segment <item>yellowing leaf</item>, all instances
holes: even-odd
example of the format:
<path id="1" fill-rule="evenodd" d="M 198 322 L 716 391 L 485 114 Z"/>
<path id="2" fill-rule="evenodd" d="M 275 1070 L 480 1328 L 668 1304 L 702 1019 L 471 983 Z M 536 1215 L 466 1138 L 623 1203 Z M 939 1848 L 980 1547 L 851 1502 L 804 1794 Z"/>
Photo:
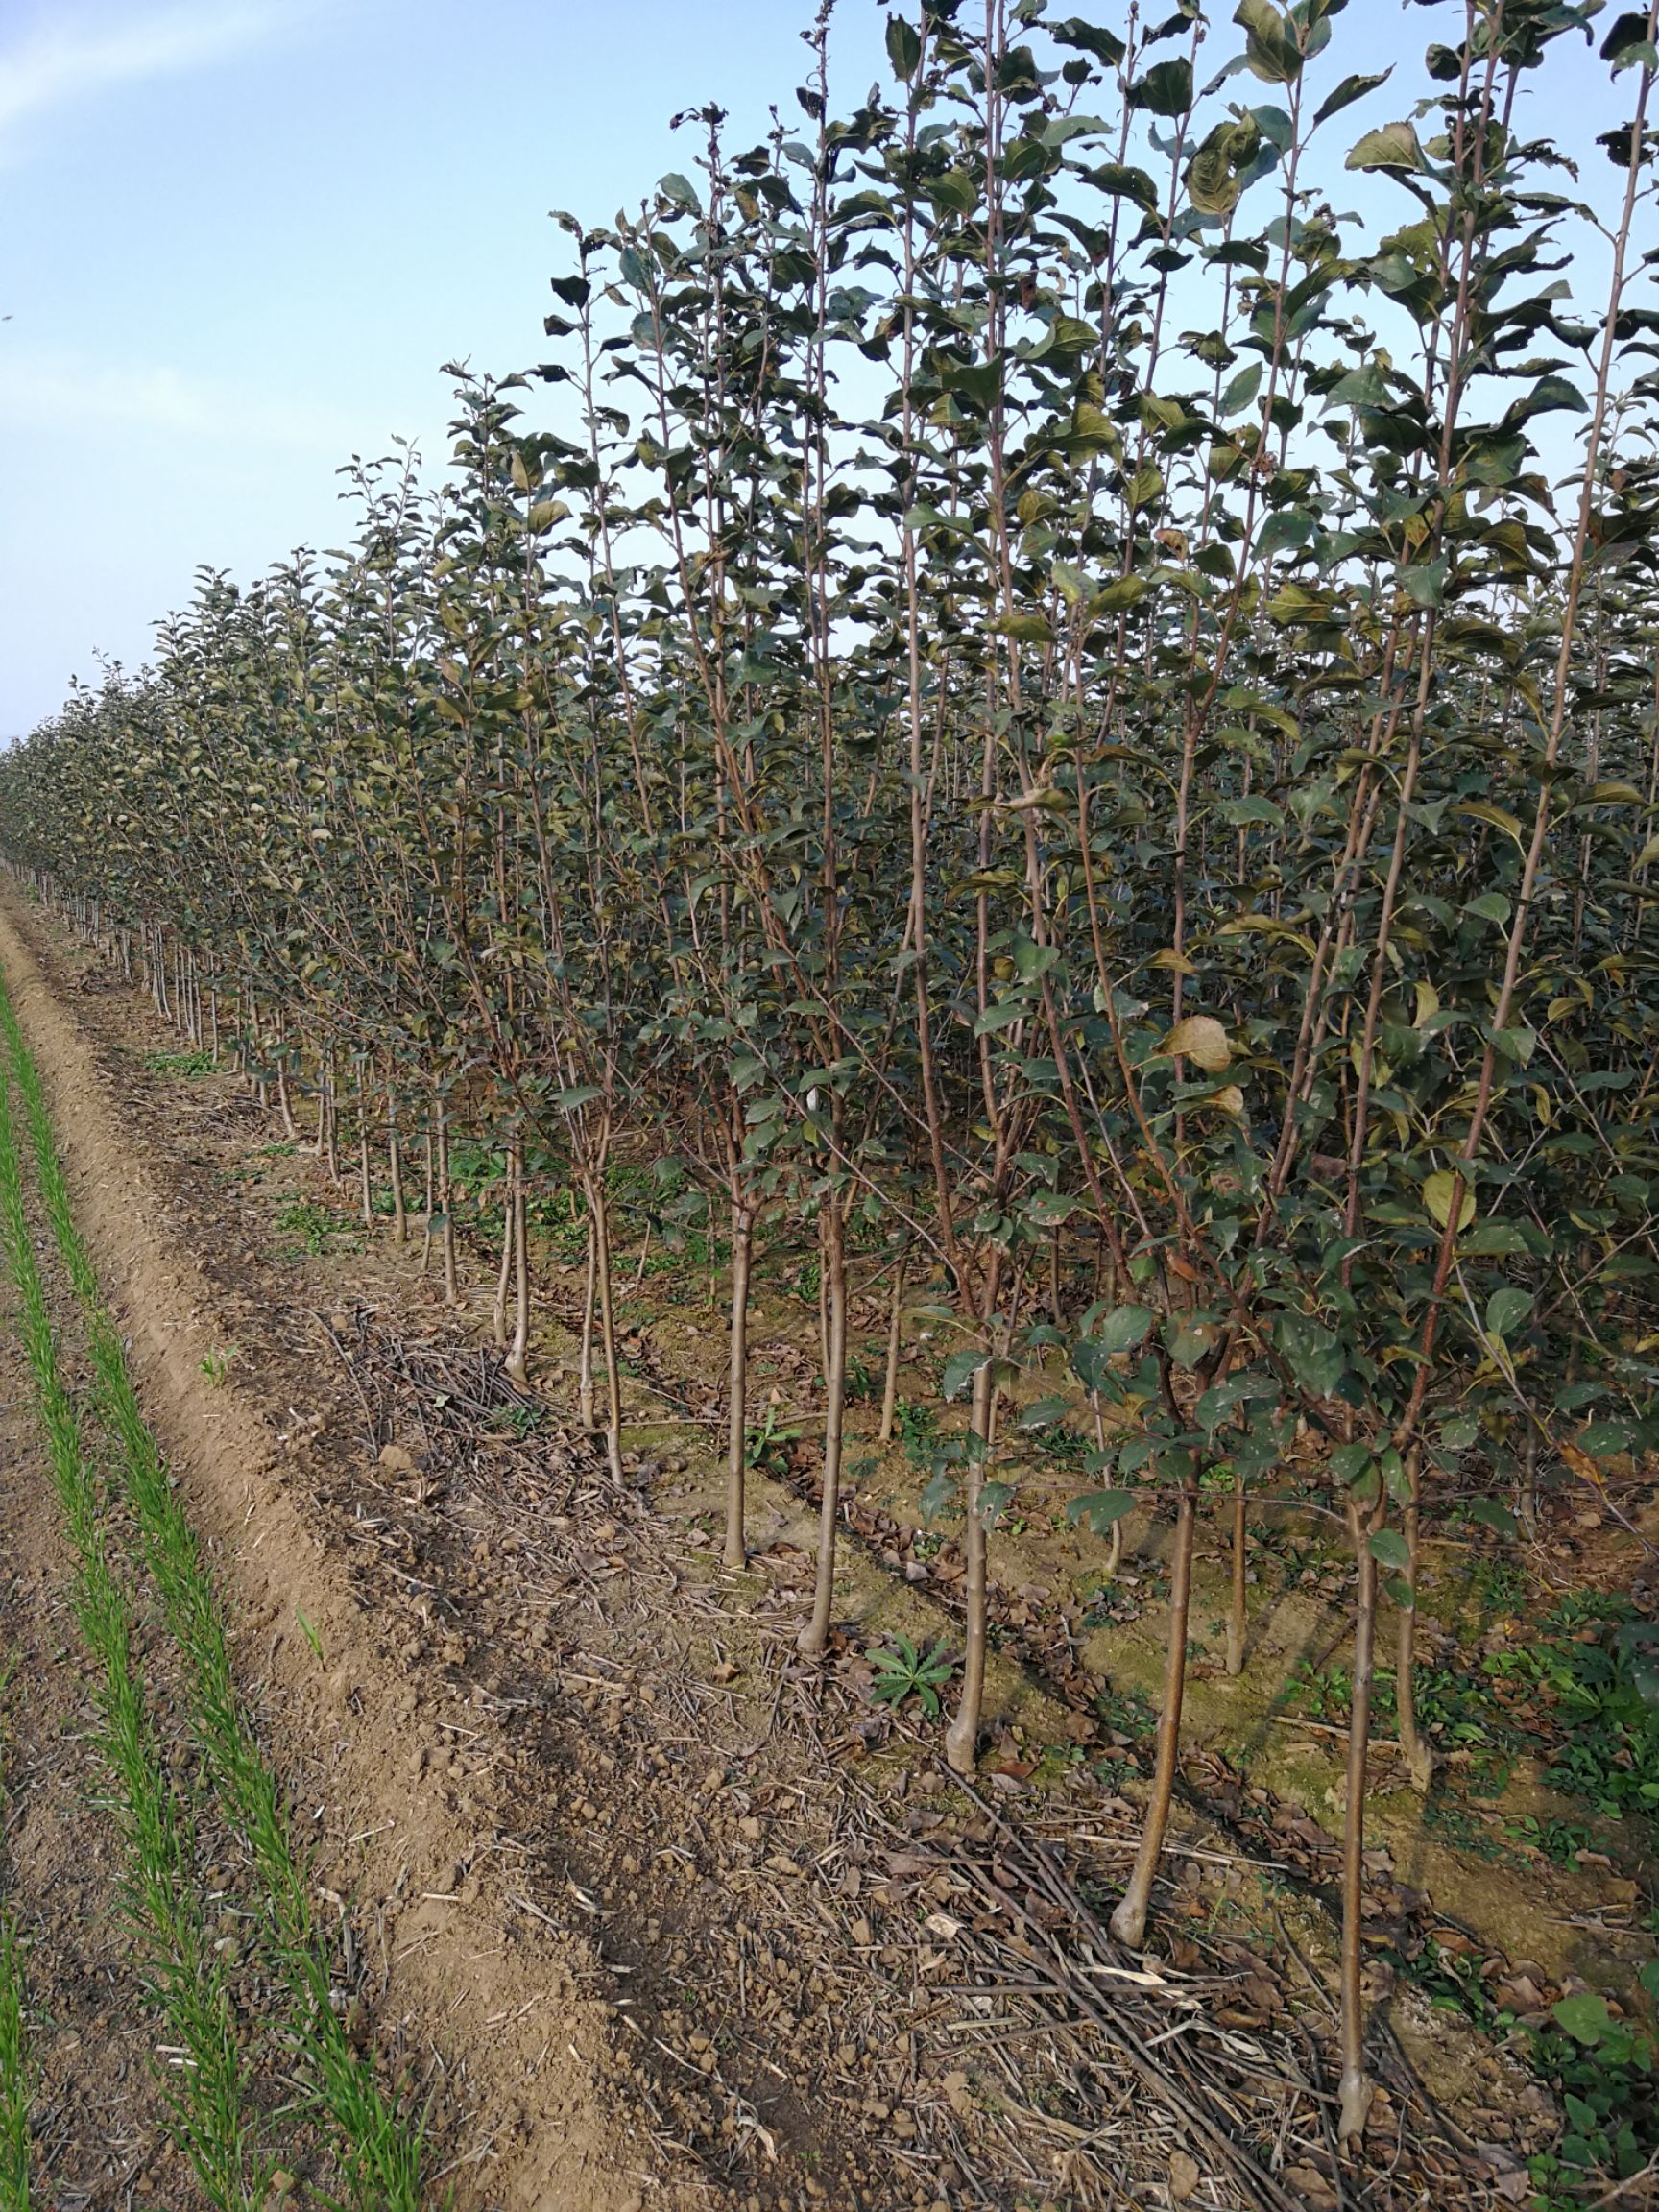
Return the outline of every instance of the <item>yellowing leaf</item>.
<path id="1" fill-rule="evenodd" d="M 1455 1190 L 1461 1179 L 1450 1171 L 1436 1171 L 1426 1179 L 1423 1188 L 1423 1198 L 1431 1217 L 1443 1229 L 1448 1223 Z M 1459 1232 L 1468 1228 L 1476 1214 L 1476 1203 L 1473 1191 L 1465 1184 L 1462 1189 L 1457 1226 Z"/>
<path id="2" fill-rule="evenodd" d="M 1163 1051 L 1172 1056 L 1183 1055 L 1191 1058 L 1205 1072 L 1217 1073 L 1228 1068 L 1231 1056 L 1231 1043 L 1224 1025 L 1212 1016 L 1190 1016 L 1176 1023 L 1164 1042 Z"/>
<path id="3" fill-rule="evenodd" d="M 1419 977 L 1415 984 L 1415 1003 L 1414 1026 L 1420 1027 L 1440 1010 L 1440 999 L 1437 992 L 1432 984 Z"/>
<path id="4" fill-rule="evenodd" d="M 1228 1085 L 1215 1092 L 1208 1103 L 1236 1118 L 1242 1118 L 1245 1111 L 1244 1094 L 1238 1085 Z"/>
<path id="5" fill-rule="evenodd" d="M 1456 811 L 1502 830 L 1520 844 L 1523 838 L 1523 825 L 1515 815 L 1490 802 L 1475 800 L 1459 803 Z"/>

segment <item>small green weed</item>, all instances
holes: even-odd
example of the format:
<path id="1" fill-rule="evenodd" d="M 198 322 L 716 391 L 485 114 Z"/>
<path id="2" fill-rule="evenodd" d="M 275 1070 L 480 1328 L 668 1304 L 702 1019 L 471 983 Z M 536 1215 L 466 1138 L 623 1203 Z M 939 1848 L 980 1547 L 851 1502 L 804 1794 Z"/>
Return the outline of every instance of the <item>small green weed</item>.
<path id="1" fill-rule="evenodd" d="M 1539 1819 L 1532 1815 L 1519 1815 L 1504 1822 L 1504 1832 L 1517 1845 L 1539 1852 L 1558 1865 L 1567 1866 L 1575 1863 L 1577 1854 L 1592 1845 L 1589 1828 L 1581 1823 L 1553 1818 Z"/>
<path id="2" fill-rule="evenodd" d="M 232 1344 L 210 1350 L 199 1363 L 202 1372 L 216 1388 L 223 1384 L 240 1350 L 239 1345 Z"/>
<path id="3" fill-rule="evenodd" d="M 314 1256 L 322 1256 L 329 1250 L 331 1238 L 351 1233 L 356 1225 L 351 1219 L 311 1199 L 296 1198 L 285 1201 L 277 1210 L 275 1223 L 279 1230 L 299 1238 L 304 1250 Z"/>
<path id="4" fill-rule="evenodd" d="M 146 1055 L 143 1064 L 146 1070 L 152 1073 L 174 1077 L 194 1078 L 212 1073 L 216 1066 L 211 1053 L 202 1048 L 173 1052 L 153 1052 Z"/>
<path id="5" fill-rule="evenodd" d="M 780 1425 L 775 1408 L 768 1407 L 761 1425 L 745 1431 L 745 1463 L 747 1467 L 780 1480 L 785 1479 L 790 1471 L 790 1447 L 801 1435 L 798 1430 L 784 1428 Z"/>
<path id="6" fill-rule="evenodd" d="M 879 1382 L 876 1370 L 862 1357 L 854 1356 L 847 1359 L 845 1377 L 845 1398 L 848 1405 L 873 1402 L 878 1394 Z"/>
<path id="7" fill-rule="evenodd" d="M 938 1413 L 932 1406 L 901 1399 L 895 1403 L 895 1433 L 907 1457 L 917 1464 L 926 1464 L 930 1457 L 938 1436 Z"/>
<path id="8" fill-rule="evenodd" d="M 1532 2064 L 1559 2092 L 1568 2125 L 1551 2151 L 1528 2162 L 1545 2212 L 1581 2203 L 1591 2188 L 1600 2201 L 1610 2193 L 1605 2184 L 1627 2181 L 1642 2172 L 1659 2149 L 1659 2056 L 1649 2035 L 1628 2022 L 1613 2016 L 1602 1995 L 1587 1991 L 1557 2002 L 1551 2026 L 1533 2031 Z M 1659 1995 L 1659 1961 L 1649 1961 L 1641 1978 L 1650 1996 Z"/>
<path id="9" fill-rule="evenodd" d="M 541 1407 L 532 1406 L 511 1405 L 493 1409 L 490 1419 L 490 1426 L 500 1432 L 523 1439 L 536 1432 L 544 1423 L 545 1415 Z"/>
<path id="10" fill-rule="evenodd" d="M 940 1692 L 947 1686 L 958 1664 L 950 1654 L 947 1641 L 942 1637 L 925 1653 L 905 1635 L 894 1634 L 888 1647 L 872 1647 L 866 1655 L 874 1673 L 872 1695 L 877 1700 L 897 1708 L 914 1695 L 930 1718 L 937 1718 L 941 1710 Z"/>

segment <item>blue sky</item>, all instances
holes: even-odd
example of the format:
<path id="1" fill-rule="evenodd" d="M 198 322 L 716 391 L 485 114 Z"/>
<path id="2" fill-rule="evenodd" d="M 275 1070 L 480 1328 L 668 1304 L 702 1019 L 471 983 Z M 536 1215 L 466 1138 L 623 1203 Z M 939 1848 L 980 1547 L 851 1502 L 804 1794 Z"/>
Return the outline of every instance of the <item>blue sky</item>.
<path id="1" fill-rule="evenodd" d="M 441 458 L 449 406 L 440 364 L 456 355 L 499 372 L 540 359 L 547 275 L 566 264 L 546 211 L 561 204 L 602 222 L 695 150 L 668 128 L 675 109 L 715 98 L 757 133 L 804 75 L 803 0 L 9 0 L 0 11 L 0 738 L 26 729 L 59 704 L 72 672 L 95 678 L 99 652 L 140 662 L 155 620 L 187 597 L 198 562 L 251 575 L 298 543 L 331 544 L 339 532 L 334 469 L 352 452 L 378 453 L 398 431 Z M 1449 29 L 1448 10 L 1355 0 L 1336 42 L 1344 69 L 1386 66 Z M 1573 142 L 1609 122 L 1604 73 L 1577 44 L 1551 73 L 1537 128 Z M 851 104 L 883 68 L 877 0 L 840 0 L 834 38 L 842 95 Z M 1117 23 L 1119 0 L 1057 0 L 1053 12 Z M 1402 109 L 1389 87 L 1351 112 L 1355 132 Z M 1218 65 L 1239 40 L 1220 5 L 1210 49 Z"/>

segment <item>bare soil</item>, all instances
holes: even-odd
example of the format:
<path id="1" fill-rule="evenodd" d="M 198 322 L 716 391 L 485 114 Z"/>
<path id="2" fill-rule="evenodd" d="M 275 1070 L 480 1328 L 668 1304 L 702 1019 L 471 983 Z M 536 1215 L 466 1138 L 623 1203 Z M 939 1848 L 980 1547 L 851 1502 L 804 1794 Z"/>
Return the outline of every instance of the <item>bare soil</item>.
<path id="1" fill-rule="evenodd" d="M 714 1331 L 694 1309 L 630 1305 L 630 1443 L 621 1486 L 558 1407 L 569 1338 L 554 1320 L 540 1346 L 539 1393 L 517 1392 L 483 1339 L 488 1259 L 471 1261 L 472 1308 L 451 1314 L 412 1243 L 350 1231 L 349 1199 L 230 1075 L 170 1070 L 171 1036 L 108 969 L 7 887 L 0 894 L 0 958 L 47 1084 L 84 1232 L 131 1340 L 135 1377 L 238 1624 L 240 1670 L 315 1858 L 317 1889 L 349 1930 L 364 2028 L 430 2098 L 439 2171 L 462 2212 L 804 2207 L 1336 2204 L 1329 2128 L 1331 1765 L 1314 1728 L 1280 1730 L 1268 1693 L 1201 1684 L 1188 1794 L 1159 1906 L 1160 1960 L 1124 1960 L 1094 1917 L 1125 1867 L 1137 1822 L 1135 1731 L 1101 1717 L 1099 1675 L 1134 1691 L 1160 1632 L 1157 1527 L 1138 1528 L 1128 1575 L 1094 1626 L 1086 1623 L 1089 1561 L 1032 1486 L 1022 1532 L 999 1537 L 994 1747 L 979 1792 L 956 1790 L 908 1722 L 873 1702 L 866 1648 L 884 1632 L 950 1633 L 951 1547 L 926 1542 L 905 1462 L 890 1454 L 858 1479 L 832 1664 L 794 1658 L 812 1546 L 812 1454 L 803 1444 L 755 1479 L 754 1574 L 722 1577 L 709 1535 L 717 1489 Z M 1382 2074 L 1364 2202 L 1512 2202 L 1519 2158 L 1554 2128 L 1549 2101 L 1512 2063 L 1375 1961 Z M 1441 1862 L 1407 1804 L 1392 1828 L 1385 1799 L 1371 1872 L 1379 1937 L 1437 1926 L 1549 1997 L 1626 1938 L 1591 1880 L 1533 1892 L 1534 1928 Z M 774 1287 L 756 1337 L 780 1413 L 811 1412 L 808 1309 Z M 1294 1656 L 1331 1642 L 1319 1592 L 1294 1589 L 1257 1623 L 1258 1647 Z M 7 1454 L 0 1505 L 36 1512 L 39 1471 Z M 569 1320 L 581 1285 L 543 1255 L 549 1307 Z M 51 1672 L 40 1624 L 19 1634 L 21 1673 Z M 1278 2176 L 1258 2186 L 1229 2148 L 1243 2143 Z M 68 1825 L 72 1808 L 41 1805 L 26 1827 Z"/>

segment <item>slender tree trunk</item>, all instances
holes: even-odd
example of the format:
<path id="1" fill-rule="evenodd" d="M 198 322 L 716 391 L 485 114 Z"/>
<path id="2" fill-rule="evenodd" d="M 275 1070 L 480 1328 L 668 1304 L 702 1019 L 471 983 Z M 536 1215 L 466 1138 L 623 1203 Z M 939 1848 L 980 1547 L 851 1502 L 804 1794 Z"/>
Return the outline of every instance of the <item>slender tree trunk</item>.
<path id="1" fill-rule="evenodd" d="M 1108 1578 L 1115 1577 L 1120 1568 L 1123 1549 L 1123 1521 L 1121 1517 L 1113 1523 L 1109 1540 L 1108 1552 L 1103 1572 Z"/>
<path id="2" fill-rule="evenodd" d="M 1415 1638 L 1420 1527 L 1420 1449 L 1413 1444 L 1407 1455 L 1407 1499 L 1403 1513 L 1403 1530 L 1407 1555 L 1405 1577 L 1411 1601 L 1398 1610 L 1396 1666 L 1396 1696 L 1399 1742 L 1413 1788 L 1425 1795 L 1431 1784 L 1434 1764 L 1432 1751 L 1418 1730 L 1415 1710 Z"/>
<path id="3" fill-rule="evenodd" d="M 1522 1441 L 1520 1459 L 1520 1479 L 1516 1487 L 1513 1509 L 1522 1531 L 1530 1541 L 1537 1536 L 1539 1501 L 1537 1479 L 1539 1441 L 1536 1430 L 1528 1423 Z M 1573 1346 L 1575 1353 L 1577 1340 L 1575 1335 Z"/>
<path id="4" fill-rule="evenodd" d="M 729 1422 L 725 1535 L 723 1562 L 727 1569 L 737 1573 L 746 1566 L 745 1515 L 748 1316 L 753 1253 L 753 1210 L 736 1194 L 732 1203 L 732 1272 L 729 1378 Z"/>
<path id="5" fill-rule="evenodd" d="M 423 1149 L 423 1222 L 420 1268 L 423 1277 L 429 1270 L 432 1252 L 436 1190 L 435 1148 L 432 1129 L 429 1121 L 424 1131 Z"/>
<path id="6" fill-rule="evenodd" d="M 1178 1753 L 1185 1681 L 1194 1529 L 1199 1491 L 1198 1474 L 1195 1467 L 1184 1480 L 1175 1532 L 1163 1701 L 1159 1719 L 1152 1788 L 1130 1882 L 1110 1922 L 1113 1935 L 1130 1949 L 1139 1949 L 1143 1939 L 1151 1895 L 1171 1803 Z"/>
<path id="7" fill-rule="evenodd" d="M 402 1153 L 397 1118 L 396 1093 L 388 1089 L 388 1161 L 394 1209 L 395 1238 L 397 1244 L 405 1244 L 407 1240 L 407 1227 Z"/>
<path id="8" fill-rule="evenodd" d="M 620 1442 L 622 1407 L 613 1305 L 608 1202 L 602 1178 L 595 1178 L 588 1190 L 594 1227 L 594 1266 L 598 1297 L 601 1346 L 607 1378 L 608 1412 L 606 1431 L 607 1455 L 612 1476 L 619 1483 L 623 1478 Z"/>
<path id="9" fill-rule="evenodd" d="M 806 1655 L 820 1655 L 827 1647 L 833 1604 L 842 1455 L 847 1343 L 847 1299 L 844 1229 L 839 1198 L 831 1191 L 826 1195 L 821 1212 L 821 1286 L 826 1301 L 824 1465 L 816 1582 L 812 1614 L 798 1637 L 798 1648 Z"/>
<path id="10" fill-rule="evenodd" d="M 593 1217 L 589 1212 L 578 1384 L 580 1422 L 585 1431 L 591 1432 L 595 1426 L 595 1399 L 593 1376 L 593 1344 L 596 1303 L 596 1241 Z"/>
<path id="11" fill-rule="evenodd" d="M 879 1444 L 886 1445 L 892 1440 L 896 1410 L 902 1334 L 903 1297 L 907 1271 L 908 1251 L 901 1251 L 896 1263 L 890 1304 L 889 1321 L 878 1439 Z"/>
<path id="12" fill-rule="evenodd" d="M 297 1142 L 300 1134 L 292 1110 L 287 1074 L 287 1043 L 285 1030 L 279 1029 L 277 1040 L 277 1098 L 286 1141 Z"/>
<path id="13" fill-rule="evenodd" d="M 505 1351 L 508 1340 L 506 1320 L 508 1300 L 513 1275 L 516 1216 L 513 1196 L 513 1152 L 510 1144 L 503 1160 L 501 1255 L 492 1316 L 493 1337 L 497 1348 Z"/>
<path id="14" fill-rule="evenodd" d="M 988 1343 L 986 1362 L 974 1374 L 972 1402 L 970 1455 L 964 1473 L 964 1591 L 966 1628 L 963 1677 L 957 1711 L 946 1734 L 947 1760 L 953 1771 L 966 1776 L 974 1770 L 983 1700 L 986 1656 L 987 1600 L 987 1533 L 979 1505 L 989 1455 L 994 1420 L 996 1348 Z"/>
<path id="15" fill-rule="evenodd" d="M 527 1231 L 527 1197 L 525 1185 L 523 1139 L 515 1143 L 513 1155 L 511 1202 L 514 1227 L 515 1293 L 515 1329 L 505 1362 L 506 1373 L 522 1387 L 527 1383 L 527 1358 L 531 1314 L 531 1307 Z"/>
<path id="16" fill-rule="evenodd" d="M 443 1219 L 442 1243 L 445 1273 L 445 1299 L 451 1309 L 460 1308 L 462 1300 L 458 1279 L 457 1252 L 450 1171 L 450 1142 L 445 1109 L 441 1102 L 437 1109 L 438 1189 Z"/>
<path id="17" fill-rule="evenodd" d="M 360 1069 L 357 1083 L 357 1096 L 360 1207 L 365 1229 L 372 1234 L 374 1224 L 373 1204 L 367 1092 Z"/>
<path id="18" fill-rule="evenodd" d="M 1351 1506 L 1350 1525 L 1358 1576 L 1343 1848 L 1340 1981 L 1340 2052 L 1338 2138 L 1346 2145 L 1360 2141 L 1375 2089 L 1365 2071 L 1363 2044 L 1365 2019 L 1361 1982 L 1361 1945 L 1365 1790 L 1367 1781 L 1369 1722 L 1374 1662 L 1377 1568 L 1370 1545 L 1372 1515 Z"/>
<path id="19" fill-rule="evenodd" d="M 817 1299 L 820 1358 L 820 1369 L 828 1387 L 830 1349 L 830 1295 L 823 1235 L 821 1226 Z"/>
<path id="20" fill-rule="evenodd" d="M 1231 1555 L 1232 1577 L 1231 1603 L 1227 1633 L 1226 1671 L 1229 1676 L 1237 1677 L 1243 1671 L 1247 1616 L 1247 1497 L 1243 1474 L 1236 1470 L 1232 1499 Z"/>
<path id="21" fill-rule="evenodd" d="M 336 1061 L 332 1046 L 330 1046 L 325 1070 L 325 1124 L 324 1153 L 326 1166 L 333 1182 L 338 1186 L 343 1178 L 339 1147 L 339 1102 Z"/>

